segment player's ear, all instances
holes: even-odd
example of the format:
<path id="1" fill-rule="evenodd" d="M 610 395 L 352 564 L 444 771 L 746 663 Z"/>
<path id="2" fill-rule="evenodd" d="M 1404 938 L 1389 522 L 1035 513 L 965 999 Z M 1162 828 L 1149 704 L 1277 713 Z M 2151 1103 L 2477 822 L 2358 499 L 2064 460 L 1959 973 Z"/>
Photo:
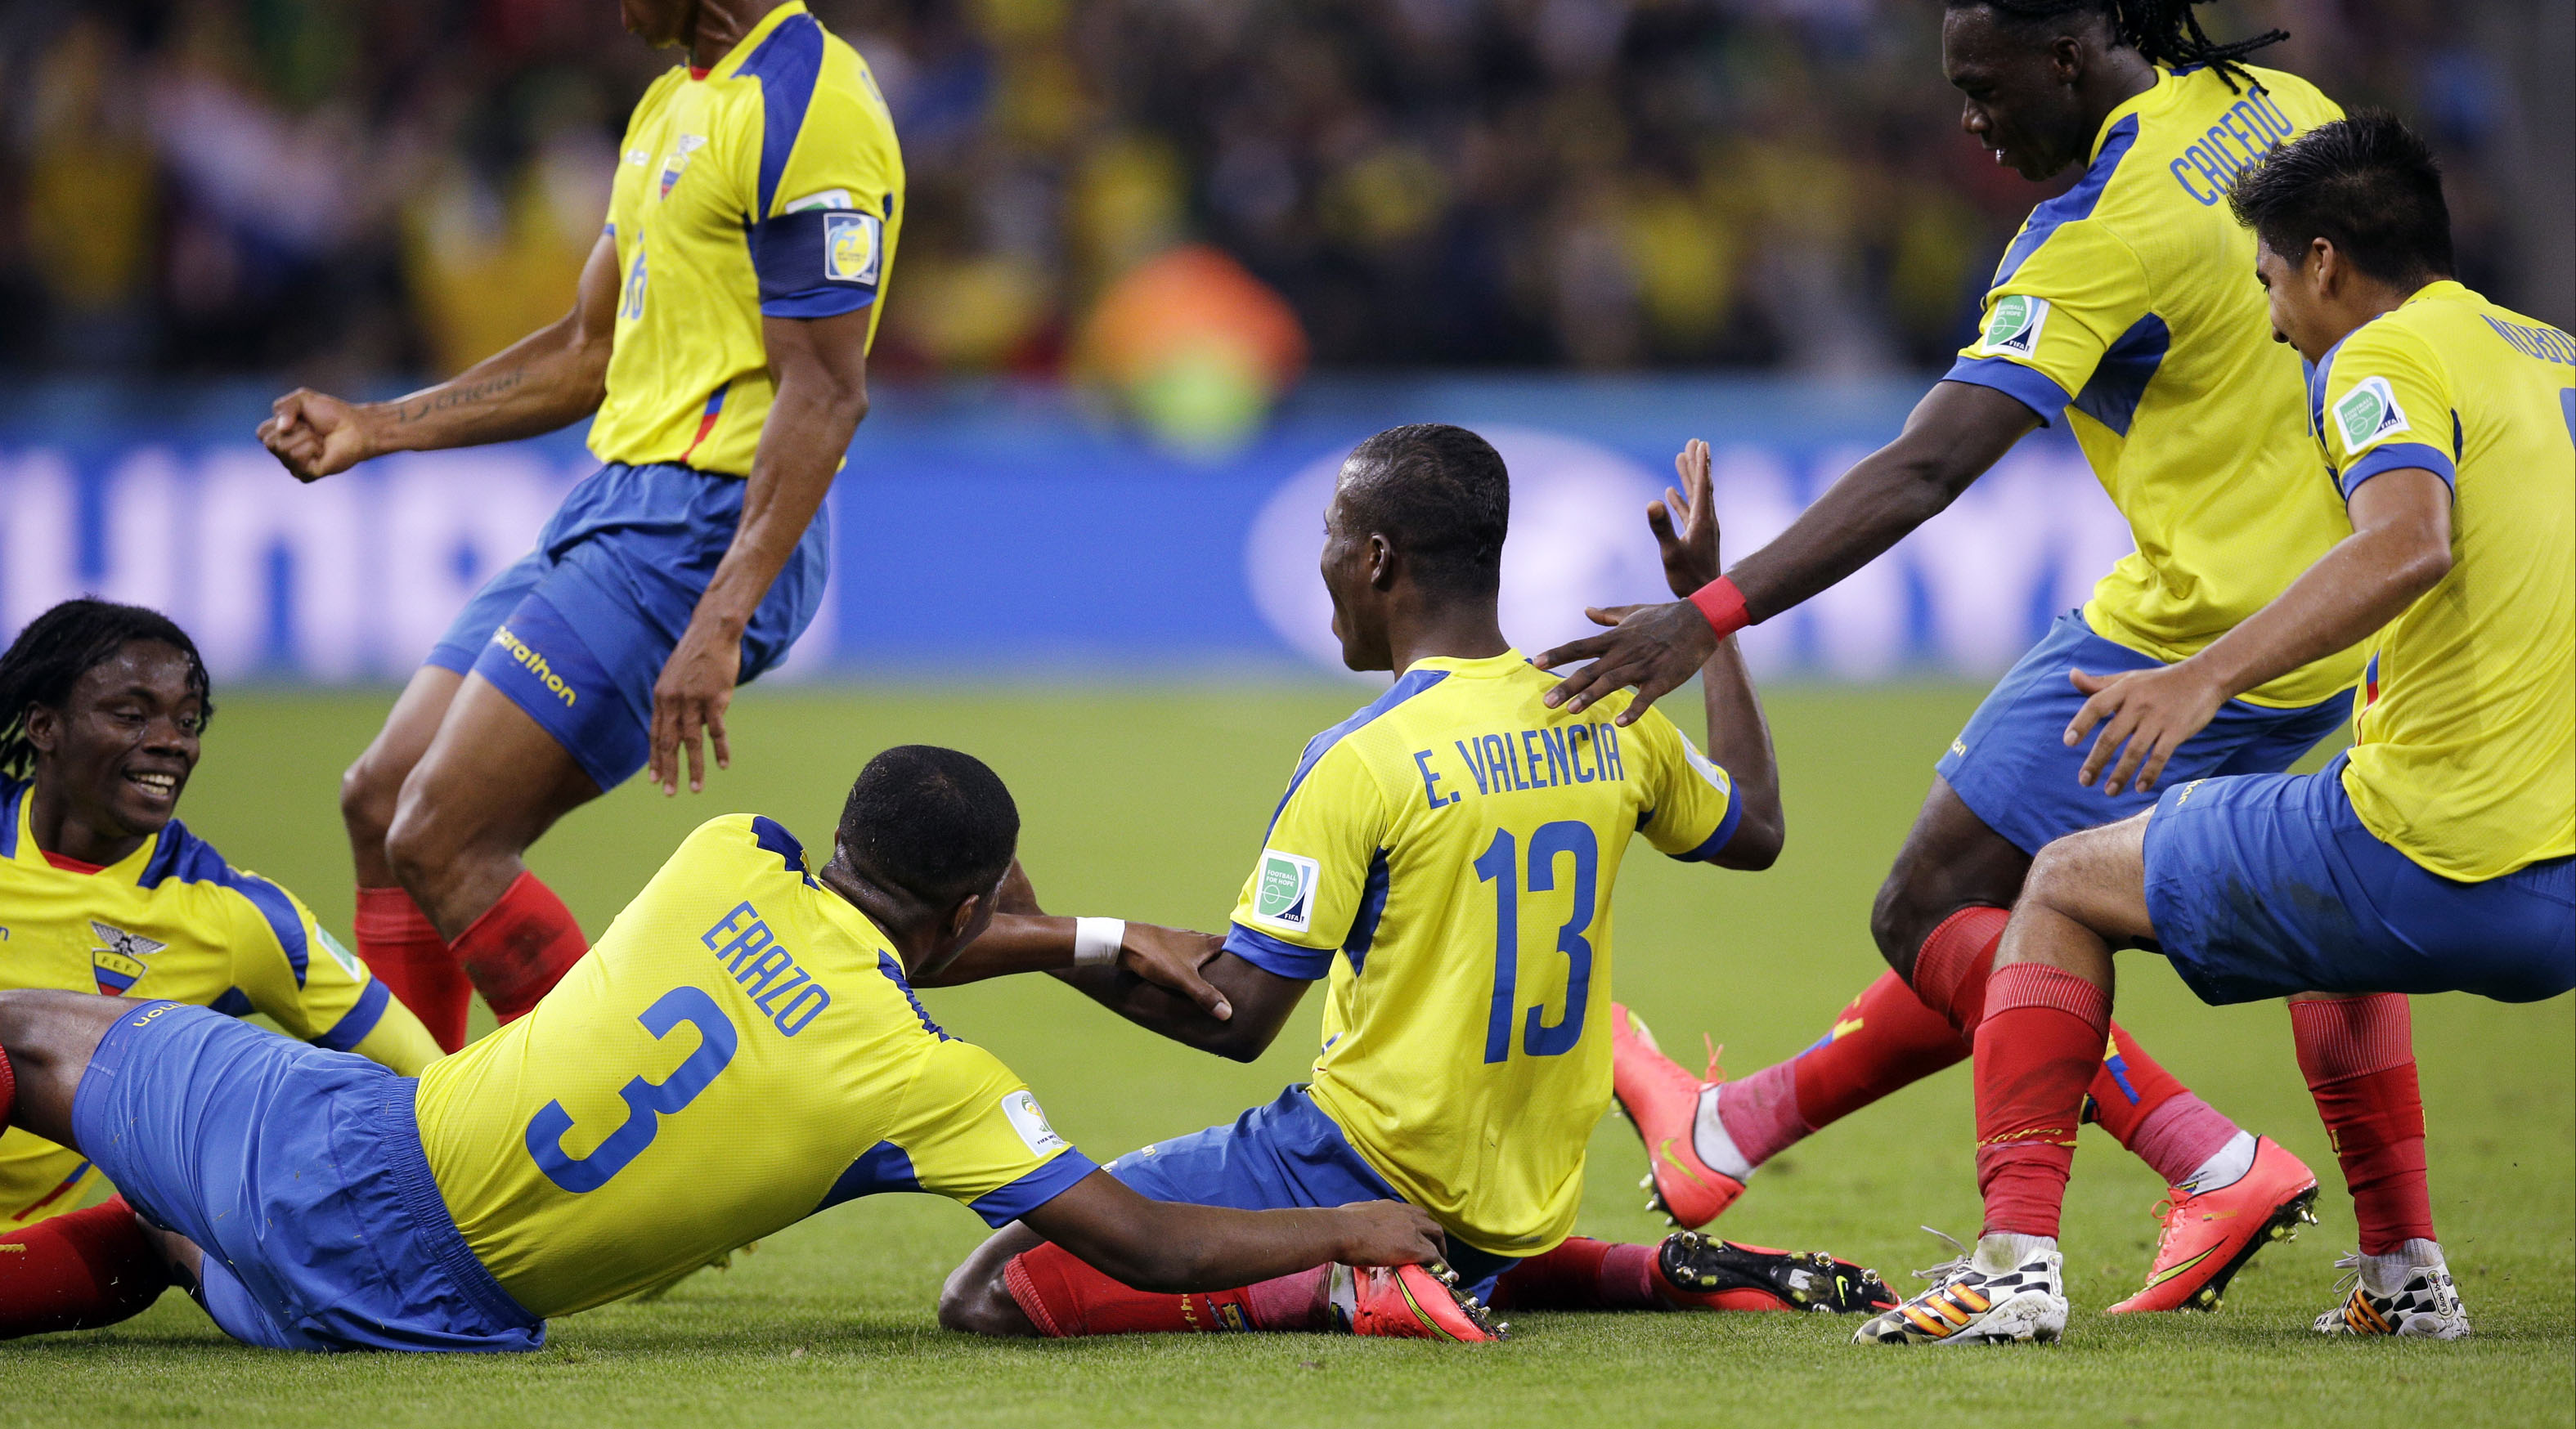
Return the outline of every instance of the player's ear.
<path id="1" fill-rule="evenodd" d="M 29 703 L 23 718 L 24 731 L 30 745 L 41 753 L 50 754 L 55 752 L 59 742 L 62 719 L 61 712 L 41 703 Z"/>
<path id="2" fill-rule="evenodd" d="M 1365 557 L 1370 587 L 1374 589 L 1385 590 L 1391 588 L 1394 578 L 1395 548 L 1383 533 L 1372 533 L 1368 538 Z"/>

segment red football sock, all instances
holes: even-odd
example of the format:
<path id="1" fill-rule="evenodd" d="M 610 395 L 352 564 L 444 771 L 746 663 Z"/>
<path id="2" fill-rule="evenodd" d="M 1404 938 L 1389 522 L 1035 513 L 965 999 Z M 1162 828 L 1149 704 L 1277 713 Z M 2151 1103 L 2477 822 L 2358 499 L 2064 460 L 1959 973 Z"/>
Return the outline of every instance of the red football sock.
<path id="1" fill-rule="evenodd" d="M 136 1221 L 132 1209 L 120 1195 L 98 1205 L 44 1220 L 0 1239 L 0 1338 L 100 1327 L 128 1319 L 146 1309 L 171 1282 L 165 1265 Z"/>
<path id="2" fill-rule="evenodd" d="M 1042 1335 L 1053 1338 L 1136 1333 L 1320 1329 L 1328 1325 L 1328 1265 L 1249 1286 L 1211 1292 L 1178 1294 L 1138 1291 L 1104 1274 L 1056 1245 L 1046 1244 L 1014 1257 L 1004 1268 L 1005 1288 Z"/>
<path id="3" fill-rule="evenodd" d="M 1972 1040 L 1985 1012 L 1988 983 L 1999 944 L 2010 915 L 2007 909 L 1985 905 L 1969 905 L 1950 914 L 1925 938 L 1913 965 L 1911 982 L 1922 1002 L 1942 1014 L 1963 1038 Z"/>
<path id="4" fill-rule="evenodd" d="M 586 940 L 579 926 L 560 899 L 530 871 L 523 871 L 490 908 L 477 918 L 451 946 L 459 962 L 500 1022 L 505 1024 L 528 1012 L 588 950 Z"/>
<path id="5" fill-rule="evenodd" d="M 2110 1026 L 2110 1050 L 2089 1089 L 2088 1115 L 2172 1185 L 2179 1185 L 2238 1134 L 2238 1125 L 2193 1094 L 2141 1049 L 2127 1030 L 2115 1022 Z"/>
<path id="6" fill-rule="evenodd" d="M 1613 1243 L 1582 1237 L 1571 1237 L 1551 1251 L 1521 1260 L 1499 1278 L 1492 1298 L 1496 1309 L 1565 1310 L 1626 1310 L 1670 1308 L 1656 1290 L 1661 1277 L 1656 1265 L 1657 1246 Z"/>
<path id="7" fill-rule="evenodd" d="M 359 956 L 390 993 L 416 1015 L 444 1051 L 454 1052 L 464 1045 L 472 986 L 454 953 L 407 892 L 399 887 L 377 888 L 361 886 L 356 889 L 355 932 Z"/>
<path id="8" fill-rule="evenodd" d="M 2426 1179 L 2425 1132 L 2417 1069 L 2411 1048 L 2411 1016 L 2406 998 L 2395 993 L 2348 998 L 2297 1000 L 2290 1004 L 2297 1055 L 2353 1196 L 2364 1254 L 2388 1254 L 2410 1239 L 2436 1240 Z"/>
<path id="9" fill-rule="evenodd" d="M 2086 1084 L 2099 1072 L 2109 1019 L 2110 993 L 2080 977 L 2045 963 L 2017 963 L 1994 972 L 1975 1046 L 1979 1186 L 1986 1205 L 1984 1230 L 2056 1237 Z"/>
<path id="10" fill-rule="evenodd" d="M 1967 1058 L 1970 1044 L 1893 971 L 1882 974 L 1844 1008 L 1827 1037 L 1785 1064 L 1792 1087 L 1788 1097 L 1764 1097 L 1759 1080 L 1780 1070 L 1776 1068 L 1747 1080 L 1744 1093 L 1721 1092 L 1720 1115 L 1740 1149 L 1757 1164 L 1816 1129 L 1828 1125 L 1901 1088 Z"/>

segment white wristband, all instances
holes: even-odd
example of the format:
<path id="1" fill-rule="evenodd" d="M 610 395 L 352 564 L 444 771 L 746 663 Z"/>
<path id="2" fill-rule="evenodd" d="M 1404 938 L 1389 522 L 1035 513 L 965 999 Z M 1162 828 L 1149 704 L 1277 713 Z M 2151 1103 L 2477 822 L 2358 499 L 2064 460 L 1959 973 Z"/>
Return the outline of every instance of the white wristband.
<path id="1" fill-rule="evenodd" d="M 1077 917 L 1074 937 L 1074 965 L 1078 967 L 1110 966 L 1116 962 L 1124 940 L 1126 924 L 1122 919 L 1098 917 Z"/>

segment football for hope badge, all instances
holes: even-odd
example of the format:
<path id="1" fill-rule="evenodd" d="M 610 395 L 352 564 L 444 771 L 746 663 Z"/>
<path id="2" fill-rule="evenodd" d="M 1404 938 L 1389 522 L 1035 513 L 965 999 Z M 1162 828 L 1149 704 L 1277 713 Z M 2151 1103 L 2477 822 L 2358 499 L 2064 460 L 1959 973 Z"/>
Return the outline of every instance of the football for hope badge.
<path id="1" fill-rule="evenodd" d="M 1320 865 L 1313 859 L 1267 849 L 1263 850 L 1252 912 L 1258 920 L 1298 932 L 1308 931 L 1311 925 L 1312 901 Z"/>
<path id="2" fill-rule="evenodd" d="M 1997 300 L 1980 343 L 1980 350 L 1986 353 L 2028 356 L 2035 352 L 2049 312 L 2048 300 L 2021 294 L 2009 294 Z"/>
<path id="3" fill-rule="evenodd" d="M 2367 377 L 2333 406 L 2333 416 L 2347 453 L 2356 454 L 2384 437 L 2410 430 L 2410 425 L 2385 378 Z"/>
<path id="4" fill-rule="evenodd" d="M 882 221 L 877 215 L 853 211 L 827 212 L 824 217 L 825 278 L 835 282 L 870 284 L 877 282 L 881 257 Z"/>

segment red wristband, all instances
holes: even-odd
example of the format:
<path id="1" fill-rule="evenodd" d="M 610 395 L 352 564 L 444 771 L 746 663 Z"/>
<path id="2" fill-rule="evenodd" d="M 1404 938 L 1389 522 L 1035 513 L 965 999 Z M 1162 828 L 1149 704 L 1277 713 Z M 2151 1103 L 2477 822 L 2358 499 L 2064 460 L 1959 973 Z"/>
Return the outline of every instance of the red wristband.
<path id="1" fill-rule="evenodd" d="M 1689 600 L 1701 613 L 1721 640 L 1753 623 L 1749 615 L 1744 596 L 1729 578 L 1721 577 L 1691 594 Z"/>

